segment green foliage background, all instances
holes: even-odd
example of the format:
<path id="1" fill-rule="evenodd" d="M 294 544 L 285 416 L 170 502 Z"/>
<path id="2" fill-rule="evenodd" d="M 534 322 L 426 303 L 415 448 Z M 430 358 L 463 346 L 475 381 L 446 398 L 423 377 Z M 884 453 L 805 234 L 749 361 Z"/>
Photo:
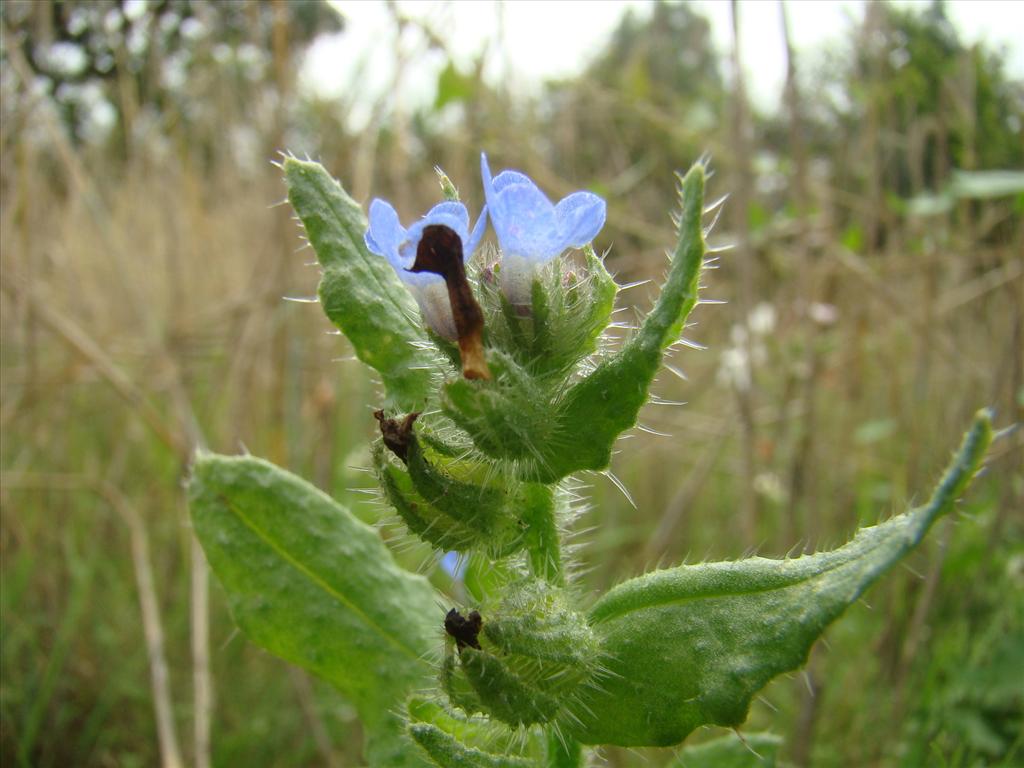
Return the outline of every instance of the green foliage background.
<path id="1" fill-rule="evenodd" d="M 519 167 L 555 197 L 585 186 L 609 198 L 609 224 L 597 243 L 621 283 L 661 278 L 672 232 L 673 175 L 706 151 L 714 158 L 709 197 L 733 193 L 710 242 L 737 244 L 708 277 L 708 295 L 730 303 L 700 308 L 687 334 L 710 350 L 681 349 L 673 362 L 689 380 L 663 376 L 654 386 L 660 401 L 640 414 L 647 431 L 624 442 L 611 467 L 636 507 L 604 475 L 588 478 L 594 510 L 581 521 L 585 587 L 595 594 L 656 564 L 828 548 L 902 507 L 934 480 L 963 426 L 980 405 L 995 405 L 1000 424 L 1024 418 L 1024 202 L 1017 174 L 1024 165 L 1024 92 L 995 51 L 964 45 L 937 5 L 923 10 L 870 4 L 837 51 L 795 60 L 788 100 L 769 113 L 751 112 L 696 10 L 662 4 L 626 18 L 577 79 L 551 83 L 536 97 L 515 97 L 449 57 L 442 36 L 396 14 L 395 21 L 422 37 L 422 52 L 447 57 L 433 105 L 412 110 L 382 100 L 363 129 L 351 128 L 352 102 L 316 102 L 295 85 L 308 42 L 345 22 L 317 3 L 154 2 L 137 18 L 128 6 L 85 2 L 3 3 L 0 156 L 1 612 L 0 759 L 6 765 L 152 765 L 161 762 L 137 566 L 149 562 L 163 635 L 174 726 L 183 763 L 226 765 L 358 765 L 363 734 L 351 701 L 249 645 L 233 629 L 220 588 L 211 584 L 206 610 L 181 488 L 193 444 L 265 456 L 305 477 L 373 523 L 383 511 L 365 500 L 378 389 L 316 308 L 280 299 L 314 295 L 318 276 L 288 217 L 279 173 L 266 162 L 281 148 L 315 156 L 361 200 L 386 196 L 407 219 L 439 198 L 432 165 L 443 166 L 474 211 L 479 208 L 478 151 L 488 149 L 494 168 Z M 806 673 L 776 682 L 755 702 L 749 727 L 781 734 L 780 760 L 801 765 L 1013 765 L 1021 761 L 1024 580 L 1022 441 L 1005 439 L 962 509 L 898 574 L 872 591 L 817 645 Z M 388 526 L 382 531 L 402 562 L 447 589 L 428 554 Z M 58 42 L 86 46 L 86 65 L 77 73 L 55 70 L 44 52 Z M 607 750 L 608 765 L 666 764 L 671 752 Z M 112 129 L 99 132 L 88 118 L 98 97 L 113 108 Z M 650 306 L 642 284 L 620 297 L 627 305 Z M 143 46 L 127 45 L 128 28 L 147 29 Z M 122 13 L 127 27 L 104 26 L 107 13 Z M 204 697 L 205 646 L 214 696 Z"/>

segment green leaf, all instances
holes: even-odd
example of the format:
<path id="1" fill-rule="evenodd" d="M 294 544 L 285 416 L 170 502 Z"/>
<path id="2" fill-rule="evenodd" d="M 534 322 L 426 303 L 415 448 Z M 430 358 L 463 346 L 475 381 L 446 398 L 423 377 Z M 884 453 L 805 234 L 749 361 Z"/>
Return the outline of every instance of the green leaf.
<path id="1" fill-rule="evenodd" d="M 451 60 L 439 74 L 434 109 L 439 110 L 448 104 L 454 102 L 465 102 L 473 100 L 476 90 L 476 83 L 475 79 L 460 72 L 453 63 Z"/>
<path id="2" fill-rule="evenodd" d="M 536 765 L 534 761 L 522 757 L 489 753 L 463 744 L 450 734 L 435 725 L 424 723 L 415 723 L 409 726 L 409 732 L 415 741 L 439 768 L 530 768 Z"/>
<path id="3" fill-rule="evenodd" d="M 372 765 L 391 766 L 423 765 L 414 748 L 404 739 L 401 720 L 394 714 L 410 690 L 429 684 L 433 671 L 424 656 L 437 648 L 439 624 L 434 592 L 426 580 L 399 567 L 375 531 L 309 483 L 261 459 L 198 454 L 189 485 L 190 506 L 195 530 L 212 568 L 226 592 L 233 617 L 242 630 L 256 645 L 331 682 L 354 703 L 368 731 L 367 755 Z"/>
<path id="4" fill-rule="evenodd" d="M 609 466 L 613 444 L 620 434 L 636 424 L 640 408 L 646 403 L 650 386 L 661 364 L 664 350 L 678 339 L 687 317 L 697 302 L 699 280 L 705 249 L 702 227 L 704 177 L 704 166 L 697 164 L 680 181 L 681 208 L 678 242 L 672 258 L 669 275 L 656 304 L 637 332 L 617 355 L 604 362 L 591 374 L 573 386 L 556 406 L 555 420 L 557 428 L 545 446 L 543 460 L 536 463 L 533 476 L 537 481 L 554 482 L 578 470 L 600 470 Z"/>
<path id="5" fill-rule="evenodd" d="M 860 530 L 851 542 L 838 550 L 789 560 L 754 558 L 742 561 L 677 567 L 635 578 L 614 588 L 597 602 L 589 614 L 611 674 L 603 681 L 604 692 L 591 695 L 575 713 L 585 725 L 571 730 L 583 743 L 664 746 L 679 743 L 695 728 L 706 723 L 732 727 L 744 722 L 752 696 L 776 675 L 802 666 L 813 643 L 831 623 L 879 577 L 919 543 L 934 521 L 949 509 L 975 473 L 993 437 L 989 414 L 982 410 L 975 421 L 929 503 L 878 525 Z"/>
<path id="6" fill-rule="evenodd" d="M 768 733 L 752 733 L 743 735 L 731 734 L 704 743 L 683 748 L 676 759 L 667 768 L 774 768 L 777 764 L 777 754 L 782 744 L 781 737 Z"/>
<path id="7" fill-rule="evenodd" d="M 418 319 L 418 311 L 408 291 L 385 259 L 367 251 L 363 238 L 368 225 L 362 209 L 326 171 L 321 165 L 288 157 L 283 164 L 290 202 L 301 220 L 323 270 L 318 292 L 324 312 L 351 342 L 359 359 L 379 372 L 389 395 L 399 410 L 408 411 L 423 407 L 428 393 L 432 355 L 421 346 L 427 337 Z"/>

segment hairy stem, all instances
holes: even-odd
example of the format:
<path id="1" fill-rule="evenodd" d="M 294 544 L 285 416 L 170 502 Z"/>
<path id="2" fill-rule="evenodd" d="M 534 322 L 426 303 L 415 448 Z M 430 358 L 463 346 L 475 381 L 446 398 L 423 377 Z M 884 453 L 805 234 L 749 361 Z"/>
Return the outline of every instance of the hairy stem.
<path id="1" fill-rule="evenodd" d="M 559 534 L 556 521 L 554 497 L 549 489 L 540 484 L 530 484 L 526 492 L 532 503 L 525 506 L 524 520 L 527 524 L 526 541 L 530 570 L 534 576 L 556 586 L 564 585 L 564 576 Z"/>
<path id="2" fill-rule="evenodd" d="M 571 738 L 560 733 L 552 727 L 547 733 L 547 759 L 546 764 L 547 768 L 580 768 L 583 764 L 583 751 L 580 743 Z"/>

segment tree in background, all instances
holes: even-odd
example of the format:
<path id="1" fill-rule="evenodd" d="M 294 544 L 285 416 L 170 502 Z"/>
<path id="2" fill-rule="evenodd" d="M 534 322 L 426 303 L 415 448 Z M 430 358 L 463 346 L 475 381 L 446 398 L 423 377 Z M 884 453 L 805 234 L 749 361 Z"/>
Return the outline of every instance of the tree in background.
<path id="1" fill-rule="evenodd" d="M 280 116 L 288 106 L 295 68 L 302 53 L 317 35 L 342 29 L 342 17 L 319 0 L 260 3 L 201 0 L 119 0 L 113 3 L 94 0 L 60 0 L 50 3 L 8 1 L 0 7 L 5 32 L 3 56 L 30 70 L 36 90 L 50 96 L 74 142 L 113 140 L 129 157 L 137 142 L 172 135 L 212 155 L 219 147 L 226 128 L 260 114 L 264 124 L 280 125 Z"/>
<path id="2" fill-rule="evenodd" d="M 818 126 L 819 136 L 830 137 L 820 145 L 833 160 L 834 186 L 862 196 L 871 210 L 864 223 L 864 243 L 870 246 L 881 244 L 899 208 L 894 201 L 940 190 L 949 183 L 953 170 L 1008 169 L 1024 167 L 1024 85 L 1008 76 L 1004 53 L 963 44 L 948 17 L 943 3 L 936 1 L 924 11 L 881 3 L 867 4 L 864 21 L 839 68 L 830 75 L 816 71 L 815 78 L 825 75 L 817 112 L 822 119 Z"/>
<path id="3" fill-rule="evenodd" d="M 721 122 L 726 95 L 718 57 L 713 48 L 709 22 L 686 4 L 657 3 L 645 19 L 628 10 L 607 43 L 579 77 L 550 85 L 541 112 L 546 116 L 543 134 L 549 137 L 554 166 L 578 178 L 599 178 L 606 192 L 627 201 L 631 211 L 658 210 L 655 202 L 672 193 L 672 176 L 665 171 L 685 167 L 704 152 L 716 150 L 715 129 Z M 626 232 L 623 237 L 631 241 L 637 233 Z M 715 159 L 728 163 L 728 157 Z"/>

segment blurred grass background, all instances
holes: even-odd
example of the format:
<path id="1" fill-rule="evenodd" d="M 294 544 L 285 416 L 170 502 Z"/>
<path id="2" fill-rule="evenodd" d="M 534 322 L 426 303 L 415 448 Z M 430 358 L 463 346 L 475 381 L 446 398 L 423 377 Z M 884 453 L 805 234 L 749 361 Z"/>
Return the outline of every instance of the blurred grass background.
<path id="1" fill-rule="evenodd" d="M 1001 52 L 962 43 L 940 6 L 866 5 L 840 47 L 806 56 L 790 48 L 785 99 L 771 111 L 754 110 L 745 92 L 741 51 L 715 52 L 706 19 L 688 5 L 658 4 L 626 16 L 580 74 L 523 96 L 485 79 L 486 51 L 472 68 L 455 61 L 441 31 L 389 5 L 394 28 L 421 41 L 413 54 L 397 50 L 394 90 L 424 56 L 445 56 L 433 102 L 413 107 L 382 97 L 353 128 L 358 98 L 320 99 L 297 85 L 310 43 L 345 26 L 344 12 L 316 2 L 226 3 L 160 0 L 151 2 L 6 2 L 1 6 L 0 167 L 2 445 L 0 758 L 5 766 L 358 766 L 362 739 L 353 711 L 328 687 L 262 653 L 238 635 L 191 539 L 182 488 L 193 446 L 262 455 L 306 477 L 372 521 L 379 512 L 362 495 L 378 390 L 315 306 L 281 299 L 315 295 L 317 272 L 290 219 L 280 175 L 270 162 L 282 148 L 319 159 L 361 201 L 385 196 L 408 220 L 440 198 L 432 166 L 445 168 L 474 212 L 479 209 L 478 152 L 487 149 L 493 168 L 519 167 L 556 198 L 583 186 L 608 197 L 609 223 L 597 242 L 622 284 L 659 279 L 672 240 L 673 170 L 684 170 L 705 151 L 712 156 L 711 198 L 732 193 L 710 242 L 735 246 L 706 277 L 707 295 L 729 303 L 700 308 L 688 336 L 709 350 L 681 350 L 655 390 L 662 403 L 648 406 L 611 468 L 635 504 L 606 476 L 589 477 L 594 508 L 581 522 L 589 595 L 660 563 L 793 553 L 841 544 L 853 531 L 923 499 L 976 408 L 994 405 L 1001 425 L 1024 418 L 1024 84 L 1009 75 Z M 802 674 L 774 682 L 754 704 L 748 728 L 770 728 L 785 736 L 784 759 L 802 766 L 1020 765 L 1024 760 L 1024 472 L 1021 434 L 1003 440 L 957 516 L 939 526 L 925 546 L 831 629 Z M 600 757 L 612 766 L 665 764 L 672 751 L 608 749 Z M 643 282 L 621 294 L 621 305 L 645 309 L 655 288 Z M 409 567 L 425 567 L 423 551 L 406 550 Z"/>

